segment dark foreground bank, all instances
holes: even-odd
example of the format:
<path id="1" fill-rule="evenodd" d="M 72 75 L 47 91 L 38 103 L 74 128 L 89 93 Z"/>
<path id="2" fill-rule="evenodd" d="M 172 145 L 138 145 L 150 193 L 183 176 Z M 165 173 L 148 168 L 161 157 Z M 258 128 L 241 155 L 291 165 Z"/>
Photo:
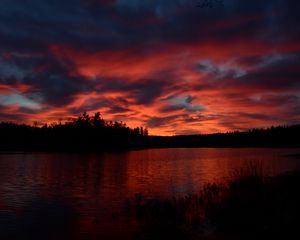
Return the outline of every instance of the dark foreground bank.
<path id="1" fill-rule="evenodd" d="M 279 176 L 271 177 L 262 177 L 255 168 L 255 171 L 248 175 L 243 172 L 239 173 L 234 179 L 225 184 L 207 184 L 199 193 L 179 198 L 167 199 L 163 200 L 159 199 L 147 199 L 140 196 L 136 196 L 134 207 L 135 217 L 139 227 L 139 234 L 137 239 L 218 239 L 225 240 L 239 239 L 244 240 L 251 239 L 299 239 L 300 235 L 300 173 L 287 173 Z"/>

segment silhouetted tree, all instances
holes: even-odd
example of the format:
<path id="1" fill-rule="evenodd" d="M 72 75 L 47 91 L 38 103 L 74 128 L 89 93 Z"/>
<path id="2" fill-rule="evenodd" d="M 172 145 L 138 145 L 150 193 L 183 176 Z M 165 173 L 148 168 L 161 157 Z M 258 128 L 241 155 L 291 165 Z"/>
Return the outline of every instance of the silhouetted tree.
<path id="1" fill-rule="evenodd" d="M 101 116 L 101 113 L 100 112 L 96 112 L 94 115 L 93 120 L 93 125 L 98 128 L 99 127 L 103 127 L 105 123 Z"/>

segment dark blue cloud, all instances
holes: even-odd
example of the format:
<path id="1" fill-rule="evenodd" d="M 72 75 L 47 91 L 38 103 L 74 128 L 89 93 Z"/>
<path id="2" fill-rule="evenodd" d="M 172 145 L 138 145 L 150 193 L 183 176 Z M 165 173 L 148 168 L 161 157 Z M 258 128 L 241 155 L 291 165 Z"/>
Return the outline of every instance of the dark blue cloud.
<path id="1" fill-rule="evenodd" d="M 174 1 L 124 1 L 66 0 L 62 1 L 50 0 L 41 1 L 37 0 L 28 1 L 18 0 L 2 0 L 3 6 L 0 11 L 0 30 L 2 50 L 8 47 L 26 51 L 31 48 L 34 50 L 39 49 L 43 51 L 44 46 L 50 43 L 58 43 L 76 47 L 85 48 L 90 50 L 127 47 L 136 44 L 143 45 L 154 40 L 158 42 L 172 41 L 177 42 L 198 40 L 203 41 L 208 39 L 227 40 L 244 35 L 274 40 L 274 35 L 283 41 L 292 37 L 299 37 L 299 31 L 297 27 L 299 4 L 294 1 L 271 0 L 263 1 L 250 1 L 224 0 L 224 8 L 202 10 L 197 7 L 197 1 L 191 0 L 182 1 L 178 0 Z M 225 21 L 234 21 L 234 23 L 221 28 L 217 26 Z M 257 16 L 256 20 L 243 21 L 248 16 Z"/>

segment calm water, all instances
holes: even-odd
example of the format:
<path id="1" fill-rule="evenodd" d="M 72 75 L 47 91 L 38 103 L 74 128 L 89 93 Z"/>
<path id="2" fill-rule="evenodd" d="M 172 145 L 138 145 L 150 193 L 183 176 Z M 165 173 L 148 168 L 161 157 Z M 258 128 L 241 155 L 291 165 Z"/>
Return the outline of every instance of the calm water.
<path id="1" fill-rule="evenodd" d="M 84 155 L 33 153 L 20 153 L 0 154 L 0 239 L 24 239 L 25 234 L 30 239 L 100 239 L 108 239 L 118 233 L 129 232 L 130 227 L 124 224 L 124 217 L 121 213 L 126 206 L 126 200 L 140 193 L 146 196 L 162 198 L 197 192 L 205 182 L 223 181 L 236 169 L 240 168 L 249 162 L 260 162 L 267 174 L 275 174 L 300 168 L 300 159 L 291 155 L 300 153 L 300 149 L 158 149 L 112 154 L 112 153 Z"/>

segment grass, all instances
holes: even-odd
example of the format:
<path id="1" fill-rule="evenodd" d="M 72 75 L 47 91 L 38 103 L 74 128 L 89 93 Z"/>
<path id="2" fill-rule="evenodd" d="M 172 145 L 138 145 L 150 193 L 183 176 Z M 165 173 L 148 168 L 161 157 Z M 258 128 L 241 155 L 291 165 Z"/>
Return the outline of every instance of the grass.
<path id="1" fill-rule="evenodd" d="M 284 174 L 276 176 L 268 176 L 264 175 L 261 165 L 257 164 L 249 163 L 245 168 L 235 171 L 228 182 L 221 184 L 206 184 L 199 193 L 186 196 L 169 199 L 149 199 L 137 194 L 131 205 L 131 220 L 135 221 L 139 230 L 137 239 L 254 239 L 291 238 L 299 237 L 300 217 L 300 173 L 298 172 Z"/>

